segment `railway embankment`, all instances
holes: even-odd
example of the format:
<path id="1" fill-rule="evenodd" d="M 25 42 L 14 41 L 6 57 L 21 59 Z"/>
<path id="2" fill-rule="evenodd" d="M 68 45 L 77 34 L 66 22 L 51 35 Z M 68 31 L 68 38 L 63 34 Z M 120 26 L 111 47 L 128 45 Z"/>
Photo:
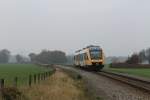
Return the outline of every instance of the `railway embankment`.
<path id="1" fill-rule="evenodd" d="M 59 66 L 60 67 L 67 70 L 71 71 L 75 71 L 75 72 L 80 74 L 83 78 L 84 79 L 85 79 L 86 84 L 85 84 L 88 88 L 88 90 L 96 96 L 94 97 L 100 97 L 104 99 L 105 100 L 150 100 L 150 94 L 147 92 L 140 89 L 124 83 L 113 79 L 102 75 L 98 75 L 97 73 L 91 72 L 86 71 L 71 67 Z"/>
<path id="2" fill-rule="evenodd" d="M 94 100 L 89 98 L 91 97 L 88 94 L 87 96 L 86 88 L 85 88 L 83 83 L 82 78 L 80 75 L 71 73 L 71 74 L 62 70 L 58 68 L 56 68 L 56 72 L 48 79 L 46 80 L 48 81 L 43 81 L 41 84 L 35 85 L 29 88 L 23 88 L 22 90 L 26 98 L 29 100 Z"/>

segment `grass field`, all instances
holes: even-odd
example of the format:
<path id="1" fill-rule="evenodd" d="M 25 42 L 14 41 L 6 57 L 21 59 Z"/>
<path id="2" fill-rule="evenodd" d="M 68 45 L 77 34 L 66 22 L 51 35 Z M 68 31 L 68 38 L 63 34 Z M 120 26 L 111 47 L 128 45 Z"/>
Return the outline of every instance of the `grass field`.
<path id="1" fill-rule="evenodd" d="M 150 78 L 150 69 L 145 69 L 143 68 L 144 69 L 139 68 L 141 69 L 135 68 L 131 69 L 131 68 L 126 69 L 128 68 L 109 68 L 106 70 L 111 70 L 112 71 L 121 73 L 125 73 L 129 74 L 143 77 Z"/>
<path id="2" fill-rule="evenodd" d="M 52 69 L 48 69 L 43 67 L 39 67 L 35 65 L 29 64 L 0 64 L 0 79 L 4 78 L 5 80 L 6 85 L 12 85 L 15 77 L 18 77 L 18 84 L 21 85 L 26 85 L 28 82 L 29 77 L 30 73 L 32 75 L 37 73 L 41 73 L 49 70 L 53 70 Z"/>

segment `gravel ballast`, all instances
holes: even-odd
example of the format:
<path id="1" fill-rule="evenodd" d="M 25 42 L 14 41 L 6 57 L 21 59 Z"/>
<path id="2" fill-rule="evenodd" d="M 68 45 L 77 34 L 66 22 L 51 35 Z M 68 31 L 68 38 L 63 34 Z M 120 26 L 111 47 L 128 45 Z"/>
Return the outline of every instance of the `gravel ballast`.
<path id="1" fill-rule="evenodd" d="M 96 100 L 100 100 L 97 98 L 103 98 L 105 100 L 150 100 L 150 93 L 148 93 L 144 91 L 140 90 L 128 85 L 117 81 L 112 79 L 108 78 L 107 77 L 98 75 L 91 72 L 86 71 L 78 69 L 72 67 L 58 66 L 60 67 L 67 70 L 74 71 L 81 75 L 84 79 L 85 80 L 85 84 L 90 92 L 94 95 Z"/>

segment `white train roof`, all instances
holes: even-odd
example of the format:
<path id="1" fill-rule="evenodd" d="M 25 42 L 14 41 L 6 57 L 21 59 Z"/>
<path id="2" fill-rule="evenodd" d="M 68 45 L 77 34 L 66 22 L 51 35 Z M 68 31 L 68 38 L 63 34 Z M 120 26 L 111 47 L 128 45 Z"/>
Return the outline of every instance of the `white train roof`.
<path id="1" fill-rule="evenodd" d="M 82 49 L 76 51 L 75 54 L 75 55 L 86 52 L 83 50 L 93 48 L 97 47 L 95 48 L 100 48 L 101 50 L 101 47 L 99 46 L 94 45 L 90 45 Z"/>

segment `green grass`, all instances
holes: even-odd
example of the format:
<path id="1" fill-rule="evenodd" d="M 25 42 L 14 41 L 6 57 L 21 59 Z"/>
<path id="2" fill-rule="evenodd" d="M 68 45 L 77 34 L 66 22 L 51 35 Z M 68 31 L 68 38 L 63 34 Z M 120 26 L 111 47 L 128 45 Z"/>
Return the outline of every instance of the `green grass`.
<path id="1" fill-rule="evenodd" d="M 52 69 L 48 69 L 43 67 L 35 66 L 37 65 L 27 64 L 0 64 L 0 79 L 3 79 L 1 78 L 5 79 L 6 86 L 7 85 L 13 85 L 14 81 L 14 78 L 17 77 L 18 77 L 18 84 L 21 85 L 26 85 L 28 83 L 29 75 L 32 74 L 30 75 L 41 73 L 49 70 L 53 70 Z"/>
<path id="2" fill-rule="evenodd" d="M 110 70 L 116 72 L 122 73 L 126 73 L 132 75 L 139 76 L 143 77 L 150 78 L 150 69 L 143 69 L 145 68 L 141 69 L 135 68 L 131 69 L 130 67 L 130 69 L 124 68 L 109 68 L 106 70 Z"/>

